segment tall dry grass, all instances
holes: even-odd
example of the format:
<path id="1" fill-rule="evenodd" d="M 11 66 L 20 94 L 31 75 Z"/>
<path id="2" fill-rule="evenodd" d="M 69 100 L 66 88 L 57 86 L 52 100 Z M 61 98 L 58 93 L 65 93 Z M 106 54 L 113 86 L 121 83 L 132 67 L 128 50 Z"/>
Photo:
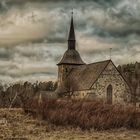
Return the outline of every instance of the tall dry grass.
<path id="1" fill-rule="evenodd" d="M 65 126 L 69 125 L 75 127 L 79 127 L 82 129 L 90 129 L 103 130 L 110 129 L 119 128 L 123 127 L 131 129 L 140 129 L 140 110 L 137 109 L 133 107 L 125 107 L 121 105 L 111 105 L 105 104 L 102 102 L 96 101 L 92 101 L 72 100 L 62 100 L 49 99 L 45 100 L 40 103 L 36 100 L 31 100 L 33 101 L 28 102 L 24 108 L 27 111 L 29 111 L 37 115 L 40 114 L 43 118 L 52 123 L 56 125 L 61 125 Z"/>

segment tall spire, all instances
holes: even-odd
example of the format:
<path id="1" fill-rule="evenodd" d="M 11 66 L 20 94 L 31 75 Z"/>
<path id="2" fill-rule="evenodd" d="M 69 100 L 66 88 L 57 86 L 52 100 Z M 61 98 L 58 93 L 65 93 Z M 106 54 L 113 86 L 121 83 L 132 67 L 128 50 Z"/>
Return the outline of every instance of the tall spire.
<path id="1" fill-rule="evenodd" d="M 69 34 L 68 41 L 68 48 L 69 50 L 74 49 L 75 51 L 75 46 L 76 42 L 75 37 L 74 25 L 73 20 L 73 10 L 72 12 L 71 15 L 72 13 L 71 17 L 71 21 Z"/>
<path id="2" fill-rule="evenodd" d="M 79 53 L 76 49 L 76 44 L 75 33 L 74 29 L 73 16 L 73 11 L 72 13 L 70 27 L 69 35 L 68 40 L 68 48 L 66 52 L 64 54 L 61 60 L 57 65 L 66 65 L 64 64 L 69 65 L 83 65 L 85 64 L 81 58 Z"/>

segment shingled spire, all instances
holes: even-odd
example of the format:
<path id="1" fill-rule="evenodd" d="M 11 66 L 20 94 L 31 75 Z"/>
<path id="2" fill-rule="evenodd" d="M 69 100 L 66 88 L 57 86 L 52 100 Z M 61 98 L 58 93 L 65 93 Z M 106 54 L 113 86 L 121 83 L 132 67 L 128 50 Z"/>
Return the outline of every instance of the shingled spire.
<path id="1" fill-rule="evenodd" d="M 83 65 L 85 64 L 82 60 L 80 56 L 80 55 L 76 49 L 76 46 L 75 33 L 73 19 L 73 11 L 72 13 L 70 27 L 68 41 L 68 48 L 64 54 L 61 60 L 58 64 L 59 65 L 65 64 L 70 65 Z"/>
<path id="2" fill-rule="evenodd" d="M 75 51 L 75 46 L 76 42 L 75 37 L 75 33 L 73 19 L 73 13 L 72 11 L 71 21 L 69 34 L 68 41 L 68 48 L 69 50 L 74 49 Z"/>

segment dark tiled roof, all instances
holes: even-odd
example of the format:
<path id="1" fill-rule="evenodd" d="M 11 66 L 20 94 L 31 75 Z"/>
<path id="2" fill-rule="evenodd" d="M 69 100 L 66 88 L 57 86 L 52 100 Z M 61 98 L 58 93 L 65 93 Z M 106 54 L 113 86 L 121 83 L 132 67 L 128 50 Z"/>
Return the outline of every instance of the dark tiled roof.
<path id="1" fill-rule="evenodd" d="M 73 49 L 69 50 L 69 48 L 65 53 L 63 57 L 59 63 L 58 64 L 58 65 L 63 64 L 74 64 L 81 65 L 85 64 L 81 58 L 79 53 L 77 53 L 79 52 Z"/>
<path id="2" fill-rule="evenodd" d="M 95 82 L 98 78 L 100 75 L 104 70 L 108 64 L 109 64 L 110 60 L 105 60 L 107 61 L 103 61 L 95 63 L 79 66 L 79 68 L 77 68 L 73 69 L 67 77 L 66 80 L 70 82 L 72 86 L 71 90 L 73 91 L 86 90 L 90 89 Z M 64 92 L 68 92 L 68 88 L 67 90 L 64 84 L 63 84 L 61 88 L 62 88 Z"/>

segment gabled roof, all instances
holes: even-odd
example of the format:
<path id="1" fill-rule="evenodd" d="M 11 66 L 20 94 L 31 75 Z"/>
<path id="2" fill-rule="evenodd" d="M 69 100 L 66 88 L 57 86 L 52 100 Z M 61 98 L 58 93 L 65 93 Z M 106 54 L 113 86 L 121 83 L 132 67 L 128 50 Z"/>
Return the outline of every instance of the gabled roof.
<path id="1" fill-rule="evenodd" d="M 106 60 L 108 61 L 104 61 L 90 64 L 82 66 L 78 67 L 80 68 L 75 69 L 70 73 L 68 77 L 69 79 L 73 79 L 73 80 L 77 85 L 75 90 L 90 89 L 92 85 L 97 79 L 102 72 L 103 71 L 110 61 L 111 60 Z"/>
<path id="2" fill-rule="evenodd" d="M 76 68 L 71 71 L 67 77 L 66 80 L 74 84 L 71 85 L 73 85 L 72 90 L 77 90 L 75 91 L 82 90 L 90 89 L 93 84 L 98 78 L 100 75 L 104 70 L 111 60 L 105 60 L 107 61 L 103 61 L 95 63 L 79 66 L 79 68 Z M 64 90 L 64 87 L 63 88 Z M 66 89 L 65 90 L 66 92 Z"/>

